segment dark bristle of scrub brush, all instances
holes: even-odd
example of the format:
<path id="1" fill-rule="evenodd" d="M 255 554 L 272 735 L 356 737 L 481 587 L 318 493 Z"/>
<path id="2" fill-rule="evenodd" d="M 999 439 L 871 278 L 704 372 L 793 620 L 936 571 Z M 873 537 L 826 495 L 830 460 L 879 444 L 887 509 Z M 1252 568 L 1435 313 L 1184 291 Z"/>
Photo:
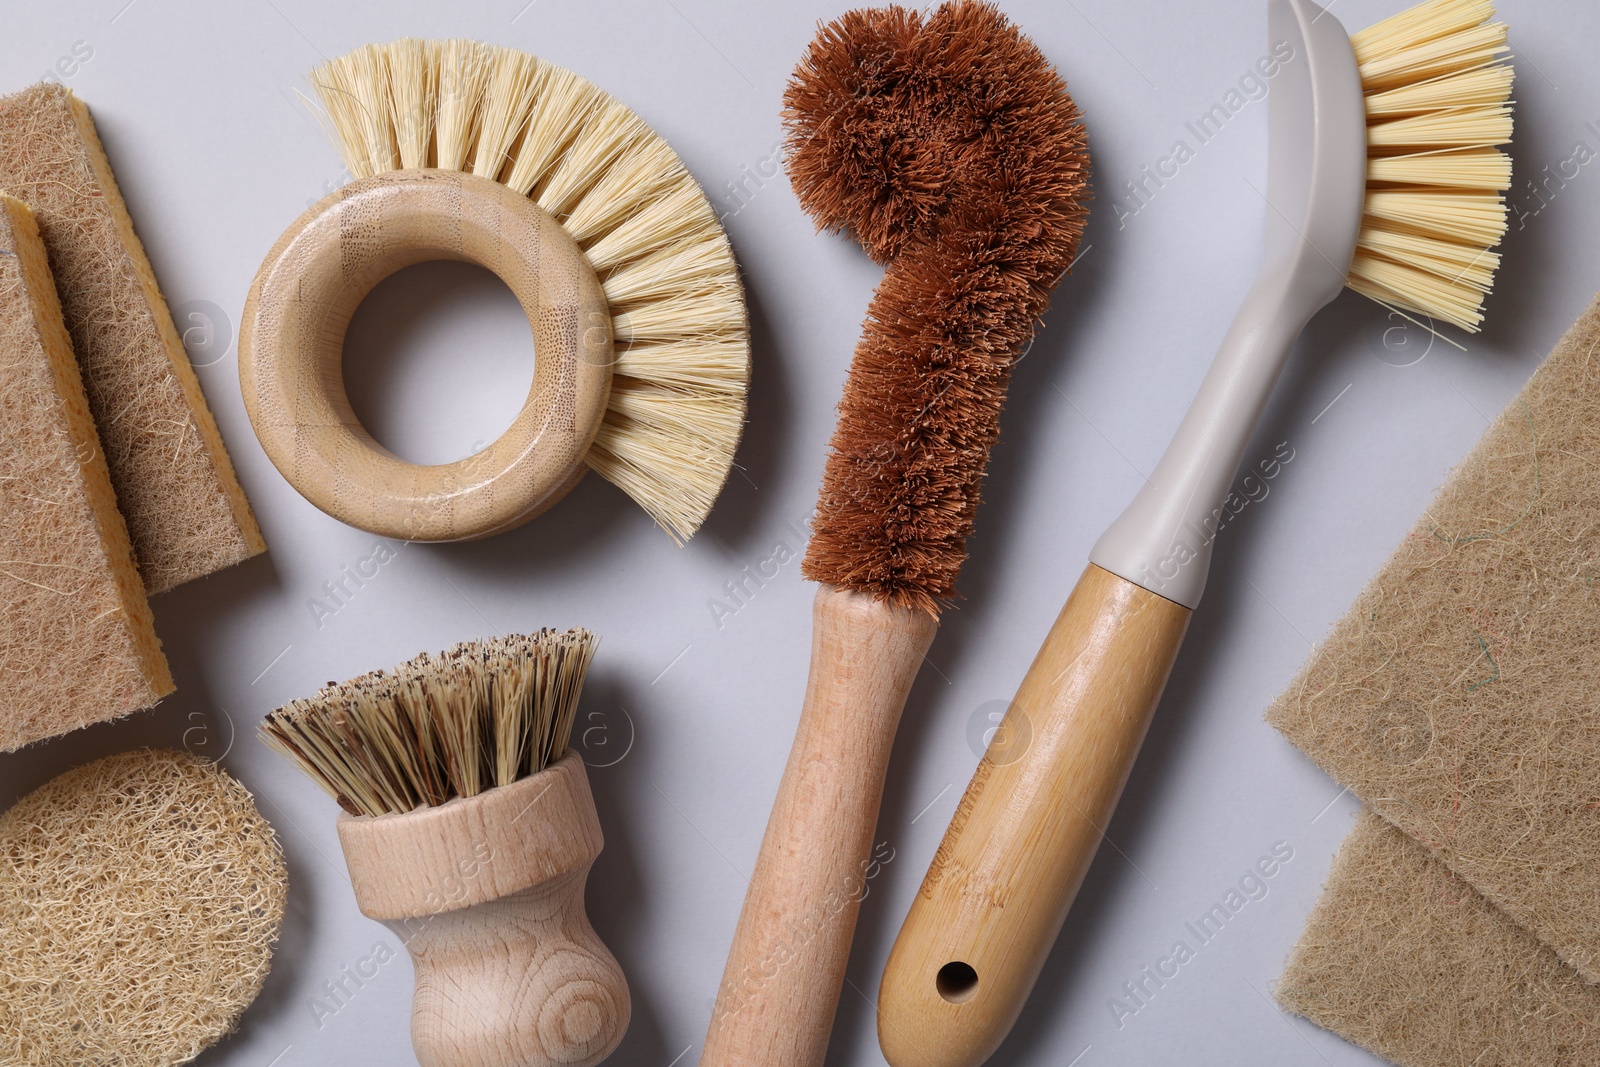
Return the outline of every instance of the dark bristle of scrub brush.
<path id="1" fill-rule="evenodd" d="M 588 630 L 547 631 L 465 643 L 438 655 L 423 654 L 389 671 L 377 671 L 327 687 L 309 699 L 297 700 L 267 715 L 259 729 L 264 742 L 291 760 L 353 815 L 377 815 L 441 804 L 454 797 L 469 797 L 537 773 L 560 758 L 566 751 L 583 682 L 598 639 Z"/>

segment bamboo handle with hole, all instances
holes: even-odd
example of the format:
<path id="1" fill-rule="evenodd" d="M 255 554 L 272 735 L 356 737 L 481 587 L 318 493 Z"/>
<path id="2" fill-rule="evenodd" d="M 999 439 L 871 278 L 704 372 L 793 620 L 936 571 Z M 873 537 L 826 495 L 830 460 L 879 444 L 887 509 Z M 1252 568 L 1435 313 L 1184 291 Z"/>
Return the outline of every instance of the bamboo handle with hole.
<path id="1" fill-rule="evenodd" d="M 1057 619 L 980 763 L 957 809 L 890 954 L 881 985 L 878 1025 L 881 1048 L 892 1067 L 976 1067 L 992 1055 L 1016 1020 L 1042 968 L 1108 824 L 1184 636 L 1191 610 L 1090 564 Z"/>
<path id="2" fill-rule="evenodd" d="M 874 869 L 873 837 L 893 738 L 909 691 L 937 628 L 937 620 L 924 612 L 889 606 L 863 594 L 823 585 L 816 596 L 810 674 L 797 734 L 773 807 L 729 955 L 701 1059 L 701 1067 L 818 1067 L 824 1060 L 845 972 L 858 911 Z"/>

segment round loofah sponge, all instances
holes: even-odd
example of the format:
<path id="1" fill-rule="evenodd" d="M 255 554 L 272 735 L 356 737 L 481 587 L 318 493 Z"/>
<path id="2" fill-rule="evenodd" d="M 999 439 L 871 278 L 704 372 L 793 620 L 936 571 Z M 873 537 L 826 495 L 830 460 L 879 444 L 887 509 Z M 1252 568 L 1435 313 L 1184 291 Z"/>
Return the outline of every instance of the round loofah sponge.
<path id="1" fill-rule="evenodd" d="M 0 816 L 0 1064 L 140 1067 L 186 1063 L 230 1030 L 263 985 L 283 911 L 286 889 L 284 861 L 273 830 L 257 810 L 248 790 L 213 764 L 183 752 L 144 749 L 107 757 L 54 778 Z"/>

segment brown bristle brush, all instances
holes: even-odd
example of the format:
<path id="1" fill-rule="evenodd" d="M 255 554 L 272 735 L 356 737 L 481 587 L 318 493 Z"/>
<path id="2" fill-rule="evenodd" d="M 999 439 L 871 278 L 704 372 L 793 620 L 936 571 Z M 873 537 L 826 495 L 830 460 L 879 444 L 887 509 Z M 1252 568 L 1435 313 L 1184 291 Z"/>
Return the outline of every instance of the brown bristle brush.
<path id="1" fill-rule="evenodd" d="M 588 1067 L 606 1058 L 622 1038 L 630 1018 L 630 998 L 622 970 L 587 921 L 583 897 L 587 874 L 604 843 L 581 758 L 567 747 L 585 675 L 596 644 L 594 634 L 578 629 L 465 643 L 439 656 L 422 655 L 389 672 L 375 671 L 274 711 L 260 725 L 261 737 L 324 788 L 345 809 L 337 827 L 359 908 L 394 931 L 413 958 L 415 977 L 411 1030 L 417 1059 L 427 1067 Z"/>
<path id="2" fill-rule="evenodd" d="M 952 601 L 1011 369 L 1076 252 L 1087 214 L 1088 158 L 1082 119 L 1059 74 L 1037 48 L 988 3 L 957 2 L 927 14 L 896 7 L 851 12 L 821 29 L 801 61 L 784 97 L 789 175 L 802 204 L 824 230 L 851 231 L 887 272 L 873 299 L 846 386 L 802 573 L 817 582 L 811 667 L 798 729 L 739 921 L 701 1060 L 704 1067 L 790 1067 L 822 1063 L 844 976 L 894 733 L 915 675 L 935 634 L 940 608 Z"/>

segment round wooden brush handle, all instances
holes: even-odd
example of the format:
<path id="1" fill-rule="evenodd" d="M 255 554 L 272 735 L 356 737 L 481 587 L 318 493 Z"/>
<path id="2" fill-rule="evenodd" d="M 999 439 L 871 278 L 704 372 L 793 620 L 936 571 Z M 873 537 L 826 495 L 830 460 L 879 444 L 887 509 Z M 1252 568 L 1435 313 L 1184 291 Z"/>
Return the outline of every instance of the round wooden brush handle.
<path id="1" fill-rule="evenodd" d="M 621 1040 L 631 1015 L 626 978 L 586 918 L 583 895 L 588 871 L 604 844 L 582 761 L 572 752 L 543 772 L 476 796 L 412 812 L 372 818 L 341 816 L 338 828 L 357 901 L 363 913 L 390 926 L 413 958 L 415 979 L 411 1028 L 414 1050 L 422 1067 L 588 1067 L 603 1061 Z"/>
<path id="2" fill-rule="evenodd" d="M 909 691 L 937 628 L 937 620 L 925 612 L 888 606 L 866 595 L 824 585 L 816 596 L 810 673 L 797 735 L 775 801 L 735 935 L 700 1062 L 705 1067 L 815 1067 L 823 1062 L 847 963 L 859 906 L 872 872 L 873 838 L 892 742 Z"/>
<path id="3" fill-rule="evenodd" d="M 1017 693 L 960 803 L 890 954 L 879 998 L 879 1041 L 892 1067 L 976 1067 L 994 1052 L 1020 1013 L 1092 860 L 1165 684 L 1192 612 L 1094 565 L 1089 566 L 1064 607 Z"/>
<path id="4" fill-rule="evenodd" d="M 451 541 L 481 537 L 517 526 L 559 500 L 587 470 L 584 461 L 605 414 L 613 366 L 611 319 L 601 284 L 584 254 L 560 223 L 523 195 L 487 178 L 450 170 L 401 170 L 354 181 L 309 209 L 278 239 L 252 284 L 241 324 L 239 368 L 246 410 L 265 451 L 284 477 L 316 507 L 353 526 L 404 540 Z M 514 292 L 530 320 L 535 342 L 535 376 L 527 401 L 506 433 L 478 453 L 452 463 L 424 466 L 403 461 L 376 442 L 354 415 L 342 379 L 343 338 L 355 309 L 379 282 L 405 266 L 432 260 L 466 260 L 492 271 Z"/>

